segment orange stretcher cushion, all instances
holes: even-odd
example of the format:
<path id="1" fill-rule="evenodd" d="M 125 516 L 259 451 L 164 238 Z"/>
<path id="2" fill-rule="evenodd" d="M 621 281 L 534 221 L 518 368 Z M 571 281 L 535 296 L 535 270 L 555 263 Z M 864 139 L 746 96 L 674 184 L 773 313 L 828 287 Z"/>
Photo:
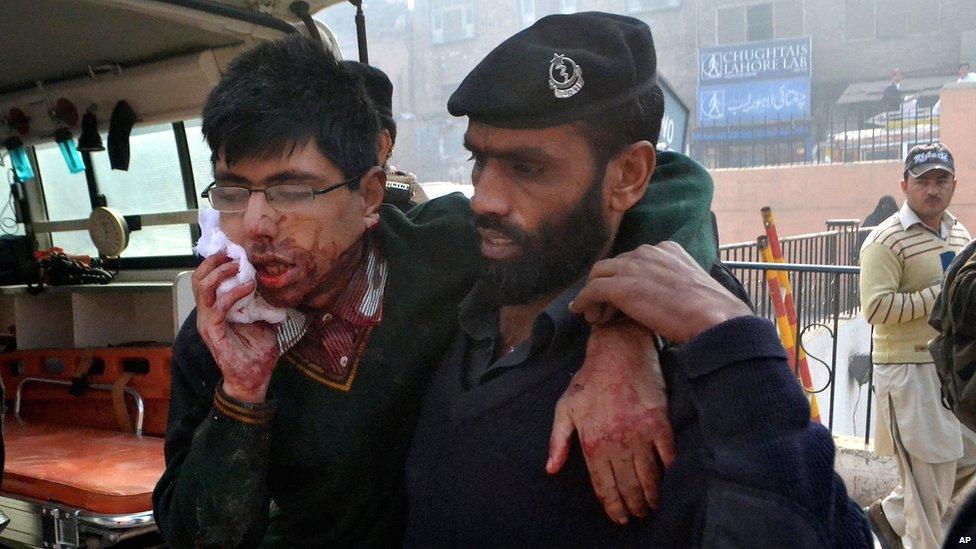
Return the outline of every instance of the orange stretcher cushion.
<path id="1" fill-rule="evenodd" d="M 18 495 L 44 501 L 53 501 L 95 513 L 110 514 L 131 514 L 152 510 L 151 492 L 164 470 L 163 439 L 149 436 L 137 437 L 131 434 L 50 424 L 22 424 L 9 416 L 5 428 L 6 461 L 2 488 L 5 495 Z"/>

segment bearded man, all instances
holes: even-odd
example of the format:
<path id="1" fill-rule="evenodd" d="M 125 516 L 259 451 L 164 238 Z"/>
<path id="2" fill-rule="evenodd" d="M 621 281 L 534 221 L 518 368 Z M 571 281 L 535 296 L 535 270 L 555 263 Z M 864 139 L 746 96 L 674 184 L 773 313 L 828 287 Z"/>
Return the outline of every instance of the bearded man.
<path id="1" fill-rule="evenodd" d="M 459 308 L 460 329 L 428 391 L 408 457 L 409 517 L 406 542 L 410 547 L 870 547 L 870 535 L 862 512 L 849 498 L 833 467 L 834 447 L 827 429 L 810 421 L 810 406 L 790 369 L 772 323 L 758 317 L 705 271 L 713 265 L 674 242 L 642 247 L 609 259 L 626 213 L 645 195 L 650 174 L 678 169 L 684 157 L 654 151 L 663 116 L 663 98 L 656 84 L 656 56 L 650 28 L 638 19 L 597 12 L 547 16 L 499 45 L 464 79 L 447 104 L 452 115 L 469 117 L 464 143 L 474 158 L 472 207 L 487 268 Z M 676 459 L 664 474 L 659 509 L 643 520 L 610 524 L 586 487 L 588 478 L 599 484 L 595 453 L 614 437 L 602 437 L 556 453 L 554 467 L 566 462 L 564 474 L 546 477 L 532 465 L 545 458 L 544 437 L 565 385 L 585 358 L 613 347 L 616 360 L 637 362 L 657 357 L 655 333 L 667 343 L 661 353 L 677 447 Z M 614 478 L 645 475 L 654 463 L 613 464 Z"/>
<path id="2" fill-rule="evenodd" d="M 203 132 L 213 152 L 215 182 L 203 193 L 220 213 L 221 231 L 243 247 L 258 273 L 256 282 L 218 296 L 216 289 L 239 268 L 223 254 L 207 258 L 192 276 L 196 306 L 174 343 L 171 399 L 165 451 L 167 467 L 153 494 L 156 521 L 170 545 L 319 547 L 330 545 L 395 545 L 400 543 L 406 516 L 404 462 L 423 394 L 457 327 L 456 308 L 482 270 L 468 201 L 458 194 L 426 203 L 406 215 L 382 203 L 389 141 L 359 80 L 317 45 L 297 36 L 257 46 L 233 62 L 209 97 L 202 116 Z M 583 366 L 575 383 L 587 387 L 567 397 L 568 405 L 582 413 L 567 413 L 560 425 L 576 425 L 584 438 L 614 439 L 593 455 L 593 483 L 612 517 L 621 520 L 654 502 L 655 461 L 670 462 L 672 454 L 663 393 L 647 361 L 607 362 L 610 351 Z M 661 178 L 626 217 L 632 242 L 620 241 L 623 249 L 672 237 L 709 262 L 715 255 L 708 219 L 711 180 L 698 166 L 684 158 Z M 289 309 L 289 320 L 278 328 L 265 323 L 237 324 L 227 321 L 228 310 L 255 289 L 270 305 Z M 569 432 L 559 427 L 556 448 Z M 614 467 L 631 472 L 617 479 Z M 544 475 L 545 457 L 535 467 Z M 649 466 L 635 471 L 635 460 Z"/>

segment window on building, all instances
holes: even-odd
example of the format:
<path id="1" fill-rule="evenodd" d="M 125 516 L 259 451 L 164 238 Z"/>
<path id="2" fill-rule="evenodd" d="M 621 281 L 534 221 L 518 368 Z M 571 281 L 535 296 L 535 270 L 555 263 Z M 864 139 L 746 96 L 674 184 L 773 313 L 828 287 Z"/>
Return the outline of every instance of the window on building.
<path id="1" fill-rule="evenodd" d="M 907 35 L 907 15 L 909 0 L 877 0 L 876 20 L 877 30 L 877 37 L 881 39 L 886 39 L 901 38 Z"/>
<path id="2" fill-rule="evenodd" d="M 786 38 L 802 36 L 804 31 L 803 0 L 778 0 L 778 1 L 755 4 L 747 6 L 733 6 L 716 9 L 716 44 L 724 44 L 770 40 L 776 38 Z"/>
<path id="3" fill-rule="evenodd" d="M 906 8 L 907 30 L 909 34 L 927 34 L 941 31 L 942 15 L 942 2 L 908 2 Z M 919 24 L 920 21 L 924 21 L 924 24 Z"/>
<path id="4" fill-rule="evenodd" d="M 854 40 L 871 39 L 875 37 L 875 4 L 874 0 L 845 0 L 844 25 L 845 38 L 848 40 Z"/>
<path id="5" fill-rule="evenodd" d="M 804 21 L 803 4 L 802 0 L 779 0 L 773 4 L 773 13 L 776 38 L 787 38 L 803 36 L 804 30 Z"/>
<path id="6" fill-rule="evenodd" d="M 459 119 L 453 119 L 440 128 L 440 137 L 439 150 L 442 158 L 463 163 L 472 155 L 463 147 L 465 133 L 467 128 L 467 124 Z"/>
<path id="7" fill-rule="evenodd" d="M 774 38 L 773 7 L 771 3 L 753 5 L 746 7 L 746 35 L 747 41 L 757 41 L 770 40 Z"/>
<path id="8" fill-rule="evenodd" d="M 474 15 L 473 0 L 430 0 L 431 39 L 433 43 L 443 43 L 470 38 L 474 37 Z"/>
<path id="9" fill-rule="evenodd" d="M 627 0 L 627 8 L 629 12 L 643 12 L 681 7 L 681 0 Z"/>
<path id="10" fill-rule="evenodd" d="M 536 0 L 520 0 L 520 7 L 521 21 L 523 28 L 529 26 L 536 21 Z"/>
<path id="11" fill-rule="evenodd" d="M 578 12 L 578 5 L 577 0 L 560 0 L 561 2 L 560 13 L 566 14 L 570 14 Z"/>
<path id="12" fill-rule="evenodd" d="M 732 44 L 746 41 L 745 27 L 746 29 L 745 14 L 745 9 L 741 6 L 735 6 L 733 7 L 719 8 L 716 12 L 716 38 L 717 44 Z"/>

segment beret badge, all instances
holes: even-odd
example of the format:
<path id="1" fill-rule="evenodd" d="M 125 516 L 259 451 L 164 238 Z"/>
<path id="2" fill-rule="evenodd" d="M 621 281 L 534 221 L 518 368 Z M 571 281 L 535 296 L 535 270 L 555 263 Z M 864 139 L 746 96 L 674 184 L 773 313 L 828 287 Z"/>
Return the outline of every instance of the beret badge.
<path id="1" fill-rule="evenodd" d="M 556 98 L 565 99 L 573 96 L 583 87 L 584 82 L 581 68 L 570 57 L 556 53 L 550 63 L 549 70 L 549 86 L 553 91 Z"/>

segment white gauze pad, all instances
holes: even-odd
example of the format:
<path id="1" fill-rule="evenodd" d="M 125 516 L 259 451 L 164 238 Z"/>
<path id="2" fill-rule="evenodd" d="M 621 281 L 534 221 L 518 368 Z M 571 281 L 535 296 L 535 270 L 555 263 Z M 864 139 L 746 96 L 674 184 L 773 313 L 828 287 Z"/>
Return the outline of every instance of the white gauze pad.
<path id="1" fill-rule="evenodd" d="M 200 209 L 198 218 L 202 235 L 195 248 L 196 252 L 203 257 L 208 257 L 224 250 L 231 259 L 238 262 L 239 269 L 235 277 L 222 281 L 217 290 L 218 297 L 236 287 L 256 279 L 256 271 L 248 259 L 245 251 L 241 246 L 230 241 L 219 227 L 219 211 L 211 209 Z M 271 307 L 256 291 L 252 291 L 249 295 L 238 301 L 227 315 L 227 321 L 242 324 L 264 321 L 275 324 L 283 322 L 287 315 L 287 309 Z"/>

